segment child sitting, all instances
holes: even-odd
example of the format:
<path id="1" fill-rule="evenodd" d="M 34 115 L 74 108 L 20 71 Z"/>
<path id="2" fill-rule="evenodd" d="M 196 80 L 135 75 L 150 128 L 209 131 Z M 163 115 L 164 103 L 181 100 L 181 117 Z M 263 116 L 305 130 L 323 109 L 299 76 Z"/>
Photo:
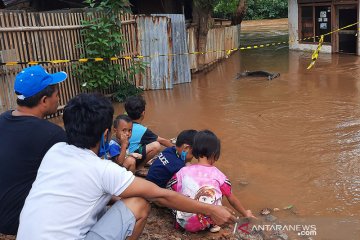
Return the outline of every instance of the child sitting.
<path id="1" fill-rule="evenodd" d="M 174 174 L 180 170 L 188 162 L 190 162 L 193 157 L 192 153 L 192 149 L 194 137 L 197 132 L 196 130 L 183 130 L 178 136 L 176 142 L 176 146 L 167 148 L 159 154 L 159 156 L 155 159 L 150 168 L 146 179 L 156 184 L 160 187 L 165 188 L 168 182 Z"/>
<path id="2" fill-rule="evenodd" d="M 115 138 L 110 141 L 109 146 L 109 155 L 112 160 L 121 166 L 125 167 L 126 169 L 135 173 L 136 167 L 136 159 L 140 159 L 142 156 L 136 153 L 129 153 L 127 149 L 129 144 L 129 138 L 131 137 L 133 124 L 131 118 L 126 115 L 120 115 L 115 118 L 113 125 L 114 127 Z"/>
<path id="3" fill-rule="evenodd" d="M 127 115 L 131 118 L 133 122 L 133 126 L 132 135 L 129 141 L 129 153 L 138 153 L 142 155 L 141 161 L 137 162 L 142 166 L 159 153 L 162 145 L 166 147 L 171 147 L 175 145 L 169 140 L 156 135 L 151 130 L 140 124 L 144 118 L 145 114 L 145 109 L 146 103 L 142 96 L 131 96 L 126 100 L 125 104 L 125 108 Z"/>
<path id="4" fill-rule="evenodd" d="M 220 153 L 220 141 L 213 132 L 207 130 L 198 132 L 195 136 L 193 147 L 193 154 L 196 159 L 198 159 L 198 164 L 193 164 L 189 166 L 186 166 L 179 170 L 169 182 L 168 187 L 189 197 L 202 202 L 210 204 L 221 205 L 222 195 L 226 196 L 230 204 L 234 208 L 245 217 L 254 217 L 251 211 L 244 208 L 236 196 L 232 194 L 230 181 L 222 172 L 213 165 L 219 159 Z M 209 228 L 211 232 L 218 232 L 221 227 L 214 225 L 211 219 L 205 215 L 199 214 L 188 213 L 177 211 L 176 214 L 176 223 L 189 232 L 195 232 Z"/>

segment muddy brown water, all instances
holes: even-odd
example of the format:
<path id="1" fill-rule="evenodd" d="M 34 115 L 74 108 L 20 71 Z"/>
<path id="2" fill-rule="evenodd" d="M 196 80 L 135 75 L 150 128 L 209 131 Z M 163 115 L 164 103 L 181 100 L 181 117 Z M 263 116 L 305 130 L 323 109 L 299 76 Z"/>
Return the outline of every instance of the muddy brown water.
<path id="1" fill-rule="evenodd" d="M 360 239 L 360 81 L 360 57 L 352 55 L 321 54 L 313 69 L 306 70 L 311 58 L 311 53 L 289 51 L 285 45 L 275 47 L 237 52 L 208 71 L 192 76 L 192 83 L 177 85 L 171 90 L 146 91 L 144 95 L 147 102 L 144 124 L 161 136 L 169 138 L 174 137 L 183 129 L 210 129 L 218 135 L 223 146 L 220 160 L 215 164 L 231 179 L 234 192 L 246 207 L 257 213 L 263 208 L 283 208 L 290 205 L 294 205 L 294 211 L 284 210 L 274 213 L 284 223 L 308 225 L 312 224 L 316 225 L 316 235 L 311 239 Z M 242 30 L 242 45 L 287 39 L 287 33 L 283 25 L 260 26 L 256 24 Z M 280 77 L 269 81 L 262 77 L 234 79 L 237 73 L 246 70 L 263 70 L 281 73 Z M 115 104 L 117 114 L 123 112 L 123 104 Z"/>

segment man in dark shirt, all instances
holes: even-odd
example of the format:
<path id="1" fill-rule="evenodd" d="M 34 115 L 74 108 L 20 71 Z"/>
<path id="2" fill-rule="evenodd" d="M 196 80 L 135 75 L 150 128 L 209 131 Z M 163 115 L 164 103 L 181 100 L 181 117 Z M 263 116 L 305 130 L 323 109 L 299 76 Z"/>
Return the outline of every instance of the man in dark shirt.
<path id="1" fill-rule="evenodd" d="M 17 231 L 19 223 L 19 216 L 27 196 L 36 177 L 37 171 L 43 158 L 46 153 L 55 143 L 66 141 L 66 134 L 62 128 L 43 119 L 46 115 L 56 113 L 59 100 L 59 93 L 58 84 L 67 78 L 66 72 L 60 72 L 52 74 L 47 73 L 41 66 L 33 66 L 22 70 L 16 77 L 14 87 L 15 92 L 17 95 L 17 109 L 5 112 L 0 115 L 0 219 L 0 233 L 11 235 L 15 235 Z"/>

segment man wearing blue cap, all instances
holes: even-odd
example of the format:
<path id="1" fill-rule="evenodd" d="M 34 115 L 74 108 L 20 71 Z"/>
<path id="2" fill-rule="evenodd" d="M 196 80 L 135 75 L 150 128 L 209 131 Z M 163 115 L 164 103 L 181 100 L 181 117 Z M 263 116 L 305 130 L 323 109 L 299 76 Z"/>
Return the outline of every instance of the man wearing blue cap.
<path id="1" fill-rule="evenodd" d="M 19 216 L 24 204 L 26 198 L 36 177 L 37 171 L 44 156 L 48 150 L 56 143 L 66 141 L 66 134 L 62 128 L 43 119 L 46 115 L 56 113 L 59 101 L 59 91 L 58 84 L 67 78 L 66 72 L 58 72 L 50 75 L 45 69 L 40 66 L 33 66 L 22 70 L 16 77 L 14 87 L 15 92 L 17 95 L 17 108 L 6 112 L 0 115 L 0 220 L 0 233 L 12 235 L 16 234 L 19 223 Z"/>

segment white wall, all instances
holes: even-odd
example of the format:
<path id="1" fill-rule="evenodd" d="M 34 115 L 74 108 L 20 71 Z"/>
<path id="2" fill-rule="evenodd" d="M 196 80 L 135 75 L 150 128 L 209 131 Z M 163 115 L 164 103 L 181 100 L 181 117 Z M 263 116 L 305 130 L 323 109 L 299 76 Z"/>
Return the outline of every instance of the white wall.
<path id="1" fill-rule="evenodd" d="M 288 0 L 288 14 L 289 36 L 289 49 L 295 50 L 308 51 L 313 51 L 317 48 L 317 44 L 300 44 L 298 41 L 299 34 L 298 23 L 298 5 L 297 0 Z M 323 45 L 321 49 L 321 53 L 331 53 L 332 51 L 332 47 L 328 45 Z"/>

